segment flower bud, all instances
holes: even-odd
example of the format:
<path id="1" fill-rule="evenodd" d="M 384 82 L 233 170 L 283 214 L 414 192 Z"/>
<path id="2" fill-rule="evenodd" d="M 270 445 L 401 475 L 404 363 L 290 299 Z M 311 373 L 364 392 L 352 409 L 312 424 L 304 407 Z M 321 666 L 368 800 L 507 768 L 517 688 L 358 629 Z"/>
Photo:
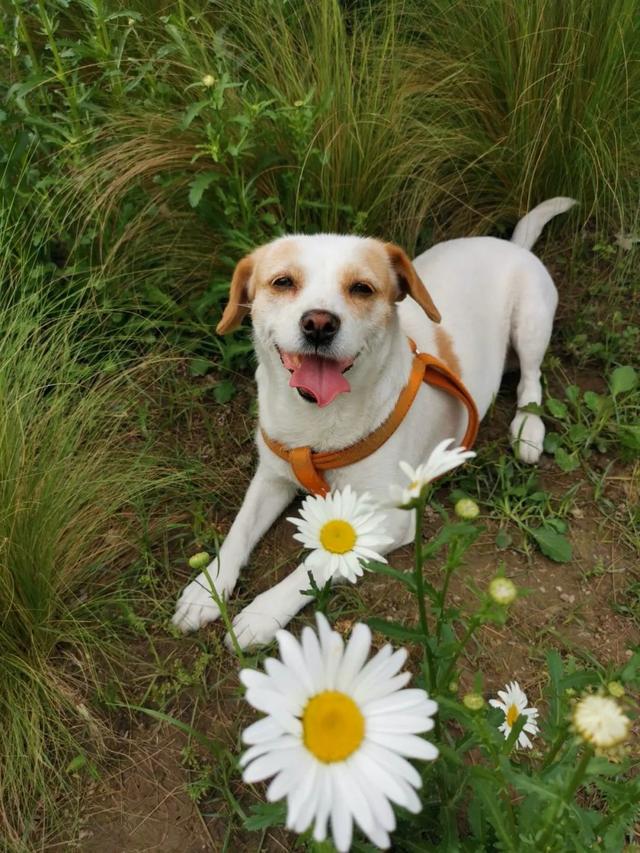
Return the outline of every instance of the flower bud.
<path id="1" fill-rule="evenodd" d="M 509 579 L 501 576 L 497 576 L 489 583 L 489 594 L 495 603 L 505 606 L 510 604 L 517 598 L 517 589 L 514 583 Z"/>
<path id="2" fill-rule="evenodd" d="M 622 698 L 625 694 L 625 690 L 623 685 L 618 681 L 613 681 L 608 683 L 607 689 L 610 694 L 616 698 Z"/>
<path id="3" fill-rule="evenodd" d="M 201 81 L 202 85 L 208 88 L 213 87 L 216 81 L 214 76 L 210 74 L 207 74 L 202 77 Z"/>
<path id="4" fill-rule="evenodd" d="M 454 509 L 455 512 L 458 517 L 464 520 L 473 520 L 479 515 L 480 511 L 478 504 L 470 498 L 461 498 L 456 503 Z"/>
<path id="5" fill-rule="evenodd" d="M 467 693 L 463 698 L 463 705 L 468 709 L 472 711 L 479 711 L 484 707 L 485 703 L 484 698 L 478 693 L 471 692 L 473 693 Z"/>
<path id="6" fill-rule="evenodd" d="M 195 569 L 201 569 L 207 566 L 210 561 L 210 557 L 208 553 L 203 551 L 204 552 L 199 552 L 190 557 L 188 561 L 190 568 Z"/>

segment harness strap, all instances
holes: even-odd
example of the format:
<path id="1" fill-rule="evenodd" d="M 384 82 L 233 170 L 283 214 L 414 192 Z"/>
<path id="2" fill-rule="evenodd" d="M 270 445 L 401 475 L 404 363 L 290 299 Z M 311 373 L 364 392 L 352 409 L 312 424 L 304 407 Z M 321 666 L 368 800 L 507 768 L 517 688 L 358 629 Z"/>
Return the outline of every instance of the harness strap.
<path id="1" fill-rule="evenodd" d="M 472 447 L 477 436 L 479 419 L 476 405 L 461 379 L 447 367 L 445 363 L 428 353 L 417 353 L 415 343 L 409 339 L 414 356 L 409 380 L 399 396 L 394 408 L 386 420 L 374 431 L 349 447 L 340 450 L 317 453 L 307 446 L 288 448 L 272 438 L 261 428 L 261 434 L 267 446 L 282 459 L 290 464 L 294 474 L 302 486 L 311 493 L 324 496 L 331 490 L 321 472 L 351 465 L 369 456 L 388 440 L 405 418 L 423 382 L 449 393 L 461 402 L 467 410 L 468 422 L 462 444 L 467 450 Z"/>

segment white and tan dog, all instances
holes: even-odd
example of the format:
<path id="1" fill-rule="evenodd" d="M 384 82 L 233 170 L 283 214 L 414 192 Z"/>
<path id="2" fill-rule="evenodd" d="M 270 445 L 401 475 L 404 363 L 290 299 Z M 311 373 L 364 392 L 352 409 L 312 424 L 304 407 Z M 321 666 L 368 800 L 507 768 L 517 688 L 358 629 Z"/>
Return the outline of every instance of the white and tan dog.
<path id="1" fill-rule="evenodd" d="M 420 351 L 435 354 L 463 379 L 482 418 L 498 392 L 509 347 L 518 355 L 521 375 L 517 393 L 518 407 L 541 402 L 540 366 L 549 342 L 557 299 L 556 287 L 543 264 L 529 251 L 547 221 L 576 203 L 562 196 L 542 203 L 519 222 L 510 242 L 489 237 L 456 239 L 436 245 L 411 262 L 399 247 L 373 239 L 325 234 L 283 237 L 255 251 L 238 263 L 218 333 L 234 330 L 250 311 L 256 352 L 260 425 L 269 437 L 289 447 L 309 446 L 318 451 L 346 448 L 368 435 L 387 418 L 408 378 L 413 358 L 407 337 L 413 338 Z M 399 479 L 399 460 L 418 466 L 444 437 L 462 438 L 467 414 L 458 400 L 424 383 L 404 420 L 388 441 L 364 460 L 325 474 L 331 488 L 350 487 L 385 502 L 389 484 Z M 223 599 L 230 594 L 256 543 L 291 501 L 300 487 L 289 465 L 270 450 L 258 430 L 259 463 L 239 513 L 208 572 Z M 233 621 L 235 632 L 241 647 L 267 643 L 310 599 L 300 591 L 308 588 L 307 568 L 301 565 L 280 583 L 255 598 Z M 194 630 L 220 616 L 204 573 L 184 588 L 172 622 L 186 632 Z M 519 458 L 529 463 L 539 461 L 545 427 L 538 416 L 517 411 L 509 429 Z M 389 509 L 387 531 L 394 539 L 385 552 L 409 543 L 414 537 L 412 513 Z"/>

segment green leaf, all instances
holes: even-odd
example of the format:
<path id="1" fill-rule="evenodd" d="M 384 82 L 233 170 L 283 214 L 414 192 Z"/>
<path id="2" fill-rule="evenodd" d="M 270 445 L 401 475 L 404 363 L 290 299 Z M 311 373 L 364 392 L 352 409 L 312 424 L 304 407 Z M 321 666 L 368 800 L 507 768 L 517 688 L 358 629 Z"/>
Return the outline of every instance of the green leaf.
<path id="1" fill-rule="evenodd" d="M 550 432 L 545 435 L 545 437 L 543 445 L 545 452 L 552 454 L 554 453 L 556 449 L 560 446 L 561 442 L 561 438 L 559 434 L 554 432 Z"/>
<path id="2" fill-rule="evenodd" d="M 206 172 L 198 175 L 190 184 L 189 199 L 189 203 L 192 208 L 197 207 L 206 188 L 211 185 L 218 175 L 214 172 Z"/>
<path id="3" fill-rule="evenodd" d="M 593 413 L 598 414 L 606 406 L 607 398 L 592 391 L 586 391 L 584 395 L 584 401 L 586 405 Z"/>
<path id="4" fill-rule="evenodd" d="M 578 401 L 580 397 L 580 389 L 577 385 L 573 384 L 568 386 L 565 390 L 565 396 L 567 400 L 571 403 L 575 405 Z"/>
<path id="5" fill-rule="evenodd" d="M 528 528 L 528 531 L 538 545 L 542 553 L 553 561 L 561 563 L 565 563 L 570 561 L 572 557 L 572 548 L 570 543 L 565 536 L 547 527 L 542 526 L 537 528 Z"/>
<path id="6" fill-rule="evenodd" d="M 504 529 L 500 529 L 496 536 L 495 543 L 497 548 L 503 550 L 509 547 L 512 543 L 512 538 L 510 534 Z"/>
<path id="7" fill-rule="evenodd" d="M 612 373 L 609 382 L 610 386 L 611 392 L 615 397 L 619 394 L 633 390 L 637 386 L 638 380 L 638 374 L 631 366 L 627 365 L 616 368 Z"/>
<path id="8" fill-rule="evenodd" d="M 374 561 L 366 561 L 366 568 L 374 573 L 387 576 L 399 581 L 414 593 L 416 591 L 415 580 L 412 572 L 408 571 L 400 571 L 392 567 L 387 564 Z"/>
<path id="9" fill-rule="evenodd" d="M 249 815 L 243 820 L 243 825 L 245 829 L 252 832 L 275 826 L 280 826 L 284 825 L 286 816 L 286 805 L 284 801 L 273 803 L 261 803 L 251 806 Z"/>
<path id="10" fill-rule="evenodd" d="M 195 117 L 208 105 L 209 101 L 207 100 L 202 100 L 190 105 L 185 112 L 183 119 L 180 126 L 181 130 L 186 130 L 192 122 Z"/>
<path id="11" fill-rule="evenodd" d="M 373 618 L 366 621 L 373 632 L 375 631 L 395 640 L 414 642 L 422 644 L 424 640 L 422 633 L 418 628 L 409 628 L 399 623 L 378 618 Z"/>
<path id="12" fill-rule="evenodd" d="M 619 443 L 623 446 L 637 453 L 640 452 L 640 425 L 620 425 L 617 429 Z"/>
<path id="13" fill-rule="evenodd" d="M 227 403 L 236 395 L 236 385 L 230 380 L 226 379 L 217 384 L 214 389 L 214 397 L 216 401 L 221 404 Z"/>
<path id="14" fill-rule="evenodd" d="M 204 376 L 207 372 L 215 366 L 212 361 L 203 357 L 196 357 L 189 362 L 189 371 L 191 376 L 196 377 Z"/>
<path id="15" fill-rule="evenodd" d="M 568 417 L 568 410 L 566 404 L 556 398 L 551 397 L 546 400 L 546 406 L 550 414 L 554 417 L 563 420 Z"/>

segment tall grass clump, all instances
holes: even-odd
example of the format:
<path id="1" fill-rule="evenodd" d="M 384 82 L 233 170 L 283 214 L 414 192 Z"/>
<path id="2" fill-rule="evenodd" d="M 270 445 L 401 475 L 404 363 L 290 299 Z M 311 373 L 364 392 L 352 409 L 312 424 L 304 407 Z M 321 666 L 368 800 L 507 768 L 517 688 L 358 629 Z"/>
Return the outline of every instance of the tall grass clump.
<path id="1" fill-rule="evenodd" d="M 640 83 L 640 34 L 637 5 L 633 0 L 552 2 L 542 0 L 520 3 L 515 0 L 463 0 L 430 0 L 415 6 L 413 18 L 424 50 L 432 59 L 432 73 L 443 80 L 453 113 L 451 118 L 461 137 L 474 141 L 467 153 L 451 146 L 451 168 L 460 175 L 459 199 L 495 222 L 506 214 L 513 218 L 548 197 L 567 193 L 580 200 L 582 221 L 593 219 L 599 228 L 632 229 L 637 223 L 639 201 L 637 177 L 640 172 L 640 103 L 637 94 Z M 449 207 L 452 220 L 459 227 L 478 226 L 469 213 Z"/>
<path id="2" fill-rule="evenodd" d="M 122 648 L 122 601 L 127 595 L 117 589 L 117 572 L 135 556 L 136 537 L 132 509 L 149 496 L 158 472 L 152 451 L 129 426 L 135 370 L 124 370 L 118 378 L 110 378 L 91 357 L 93 345 L 78 335 L 78 329 L 90 326 L 90 315 L 70 314 L 61 303 L 54 308 L 35 260 L 20 248 L 20 230 L 6 219 L 2 234 L 0 317 L 0 683 L 0 821 L 3 844 L 20 851 L 36 830 L 44 834 L 57 811 L 56 799 L 76 771 L 85 772 L 100 751 L 104 730 L 94 709 L 103 684 L 109 679 Z"/>

